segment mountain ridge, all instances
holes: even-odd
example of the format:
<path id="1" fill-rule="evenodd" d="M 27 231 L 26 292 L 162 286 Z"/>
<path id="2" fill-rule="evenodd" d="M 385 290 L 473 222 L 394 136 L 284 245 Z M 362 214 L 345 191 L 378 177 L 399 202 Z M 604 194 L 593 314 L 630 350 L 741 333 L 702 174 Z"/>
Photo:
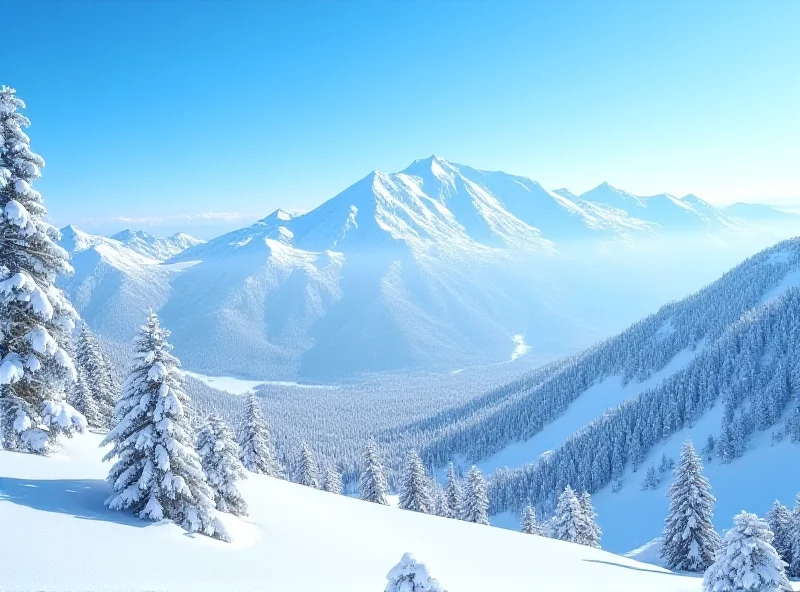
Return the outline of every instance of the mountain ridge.
<path id="1" fill-rule="evenodd" d="M 107 278 L 117 273 L 109 252 L 103 260 L 105 272 L 88 260 L 77 273 L 85 280 L 64 282 L 79 303 L 87 302 L 95 284 L 106 284 L 106 298 L 116 298 L 123 289 L 129 293 L 119 301 L 127 319 L 152 307 L 173 331 L 176 348 L 192 369 L 203 373 L 245 375 L 255 378 L 334 380 L 370 372 L 443 371 L 511 359 L 521 338 L 528 349 L 545 358 L 570 352 L 621 327 L 621 318 L 629 322 L 634 310 L 647 310 L 644 297 L 629 311 L 624 304 L 634 293 L 600 308 L 574 287 L 590 281 L 635 286 L 637 274 L 653 275 L 637 265 L 653 265 L 653 255 L 675 266 L 676 249 L 659 247 L 659 241 L 673 241 L 686 250 L 688 233 L 718 249 L 744 248 L 735 233 L 747 224 L 695 198 L 685 203 L 667 195 L 639 198 L 602 184 L 604 192 L 623 197 L 632 213 L 597 199 L 554 192 L 525 177 L 476 169 L 434 156 L 416 161 L 398 173 L 372 172 L 312 210 L 299 214 L 279 209 L 251 225 L 188 247 L 158 263 L 163 254 L 138 248 L 139 239 L 152 242 L 148 234 L 123 233 L 127 245 L 92 247 L 97 251 L 146 253 L 154 267 L 133 257 L 119 257 L 118 265 L 124 268 L 116 293 Z M 129 329 L 106 331 L 104 337 L 126 341 L 138 324 L 128 319 Z M 680 283 L 654 278 L 672 297 L 681 296 Z M 200 333 L 207 346 L 201 351 L 193 335 Z M 85 244 L 114 240 L 81 237 Z M 730 266 L 714 262 L 708 274 Z M 101 312 L 86 312 L 90 323 Z M 232 356 L 212 355 L 214 348 Z"/>

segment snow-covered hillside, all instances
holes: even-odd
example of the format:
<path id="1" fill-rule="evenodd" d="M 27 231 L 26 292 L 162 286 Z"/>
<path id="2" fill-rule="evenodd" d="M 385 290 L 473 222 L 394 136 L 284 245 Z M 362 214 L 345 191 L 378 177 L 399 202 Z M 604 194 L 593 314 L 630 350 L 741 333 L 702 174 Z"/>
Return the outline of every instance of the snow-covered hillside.
<path id="1" fill-rule="evenodd" d="M 59 284 L 69 296 L 74 305 L 92 328 L 102 335 L 123 341 L 129 341 L 135 330 L 142 322 L 144 312 L 151 308 L 160 308 L 168 300 L 170 275 L 174 272 L 167 266 L 161 265 L 159 261 L 136 252 L 114 239 L 86 233 L 72 226 L 62 229 L 61 245 L 71 254 L 71 263 L 75 270 L 72 276 L 61 279 Z"/>
<path id="2" fill-rule="evenodd" d="M 45 590 L 267 590 L 278 592 L 372 592 L 385 588 L 387 573 L 408 550 L 427 564 L 431 572 L 448 591 L 461 592 L 538 589 L 553 592 L 588 590 L 615 592 L 692 592 L 700 590 L 700 579 L 682 576 L 588 547 L 380 506 L 252 474 L 240 487 L 250 507 L 250 516 L 242 520 L 223 514 L 225 523 L 235 540 L 230 544 L 188 534 L 172 523 L 148 523 L 121 512 L 108 511 L 102 503 L 110 491 L 105 480 L 109 465 L 101 463 L 100 437 L 90 434 L 67 441 L 64 451 L 50 458 L 0 451 L 0 521 L 4 535 L 0 539 L 0 588 L 18 591 Z M 141 561 L 143 555 L 161 560 Z"/>
<path id="3" fill-rule="evenodd" d="M 797 463 L 800 448 L 800 375 L 796 369 L 800 349 L 800 238 L 781 243 L 749 259 L 697 294 L 667 306 L 618 335 L 576 356 L 545 366 L 434 419 L 427 428 L 438 435 L 423 451 L 423 458 L 440 467 L 451 457 L 462 462 L 477 461 L 486 471 L 497 469 L 489 488 L 496 523 L 515 526 L 520 508 L 532 501 L 544 515 L 552 510 L 555 493 L 568 484 L 594 493 L 607 548 L 622 552 L 644 544 L 659 535 L 667 503 L 663 496 L 670 473 L 658 470 L 663 456 L 676 458 L 681 441 L 691 437 L 700 450 L 712 436 L 715 446 L 704 453 L 719 506 L 716 522 L 720 529 L 729 527 L 733 514 L 743 509 L 763 514 L 776 496 L 789 505 L 800 486 L 800 479 L 780 468 Z M 655 490 L 641 491 L 646 474 L 652 467 L 661 482 Z"/>
<path id="4" fill-rule="evenodd" d="M 183 233 L 178 233 L 168 237 L 162 237 L 150 234 L 141 230 L 135 231 L 126 229 L 110 237 L 120 242 L 130 249 L 146 257 L 162 261 L 180 253 L 186 249 L 205 242 Z"/>
<path id="5" fill-rule="evenodd" d="M 95 260 L 99 245 L 80 252 L 93 254 L 74 257 L 79 279 L 63 283 L 85 318 L 103 337 L 125 341 L 138 324 L 132 318 L 154 307 L 172 330 L 177 351 L 190 369 L 209 375 L 232 375 L 263 379 L 338 380 L 375 372 L 442 371 L 509 360 L 522 352 L 548 359 L 576 351 L 616 331 L 665 302 L 699 288 L 738 261 L 774 241 L 774 236 L 692 196 L 679 199 L 668 195 L 637 197 L 605 184 L 578 197 L 563 189 L 553 193 L 527 177 L 478 170 L 431 156 L 393 174 L 374 172 L 312 211 L 301 215 L 278 210 L 255 224 L 185 249 L 160 266 L 135 265 L 122 257 L 117 271 L 110 256 Z M 167 249 L 153 237 L 138 232 L 116 235 L 127 250 L 161 259 Z M 113 325 L 86 304 L 100 284 L 126 314 Z M 141 290 L 129 288 L 136 275 L 148 277 Z M 125 281 L 112 282 L 108 276 L 121 276 Z M 693 257 L 690 271 L 683 257 Z"/>

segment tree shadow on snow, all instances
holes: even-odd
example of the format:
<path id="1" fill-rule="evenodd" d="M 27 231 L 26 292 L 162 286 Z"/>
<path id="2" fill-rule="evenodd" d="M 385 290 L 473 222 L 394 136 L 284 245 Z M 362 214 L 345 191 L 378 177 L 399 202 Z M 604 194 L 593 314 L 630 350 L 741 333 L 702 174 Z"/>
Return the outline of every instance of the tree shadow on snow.
<path id="1" fill-rule="evenodd" d="M 654 573 L 662 575 L 670 575 L 674 576 L 679 575 L 693 575 L 691 574 L 681 574 L 668 571 L 661 571 L 657 569 L 650 569 L 632 566 L 610 561 L 584 559 L 583 561 L 592 563 L 608 565 L 641 572 Z"/>
<path id="2" fill-rule="evenodd" d="M 73 479 L 51 480 L 21 479 L 0 477 L 0 502 L 8 502 L 38 510 L 69 515 L 80 519 L 104 521 L 138 527 L 144 527 L 152 523 L 138 519 L 129 513 L 110 510 L 103 505 L 110 492 L 109 484 L 103 479 Z"/>

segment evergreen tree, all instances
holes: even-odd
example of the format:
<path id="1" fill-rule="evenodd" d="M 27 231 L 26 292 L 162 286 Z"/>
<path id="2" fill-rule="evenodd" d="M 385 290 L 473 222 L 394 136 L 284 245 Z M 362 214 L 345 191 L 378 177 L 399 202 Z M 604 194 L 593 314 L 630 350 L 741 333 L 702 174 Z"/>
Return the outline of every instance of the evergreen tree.
<path id="1" fill-rule="evenodd" d="M 360 496 L 362 500 L 384 505 L 388 505 L 386 495 L 388 487 L 383 467 L 380 460 L 377 444 L 373 441 L 369 441 L 363 460 L 363 466 L 359 481 Z"/>
<path id="2" fill-rule="evenodd" d="M 69 302 L 54 284 L 57 277 L 71 272 L 67 253 L 55 243 L 60 237 L 59 232 L 44 220 L 46 212 L 41 195 L 31 185 L 39 176 L 45 160 L 30 150 L 28 137 L 22 130 L 31 122 L 17 110 L 26 107 L 13 88 L 2 86 L 0 90 L 0 242 L 0 434 L 6 448 L 44 453 L 56 445 L 59 435 L 84 430 L 86 422 L 82 415 L 65 401 L 64 388 L 78 378 L 75 367 L 65 348 L 78 316 Z"/>
<path id="3" fill-rule="evenodd" d="M 429 488 L 433 502 L 433 513 L 438 516 L 447 518 L 451 517 L 451 510 L 448 506 L 443 486 L 439 482 L 434 479 L 429 479 Z"/>
<path id="4" fill-rule="evenodd" d="M 800 492 L 795 496 L 795 505 L 791 513 L 791 528 L 790 532 L 791 558 L 788 569 L 790 577 L 800 577 Z"/>
<path id="5" fill-rule="evenodd" d="M 445 505 L 447 513 L 447 517 L 457 519 L 461 518 L 460 510 L 462 506 L 462 492 L 455 469 L 454 465 L 451 461 L 448 468 L 448 472 L 447 483 L 445 487 Z"/>
<path id="6" fill-rule="evenodd" d="M 659 483 L 659 479 L 656 473 L 655 467 L 651 465 L 648 470 L 642 484 L 642 490 L 654 490 L 658 488 Z"/>
<path id="7" fill-rule="evenodd" d="M 784 564 L 772 544 L 773 535 L 766 522 L 754 514 L 743 512 L 734 517 L 734 527 L 727 532 L 716 555 L 716 560 L 707 570 L 703 579 L 703 592 L 725 592 L 729 591 L 756 592 L 790 592 L 792 589 L 786 576 Z"/>
<path id="8" fill-rule="evenodd" d="M 302 442 L 298 468 L 297 483 L 320 490 L 320 482 L 318 466 L 315 458 L 312 452 L 305 442 Z"/>
<path id="9" fill-rule="evenodd" d="M 101 427 L 105 426 L 105 420 L 101 414 L 91 389 L 89 385 L 83 368 L 78 365 L 76 368 L 77 374 L 77 378 L 75 382 L 68 386 L 67 393 L 67 402 L 83 415 L 89 427 Z"/>
<path id="10" fill-rule="evenodd" d="M 581 510 L 579 525 L 579 529 L 577 542 L 581 544 L 595 548 L 600 548 L 600 541 L 602 532 L 596 521 L 596 514 L 593 507 L 590 494 L 585 490 L 579 498 L 579 503 Z"/>
<path id="11" fill-rule="evenodd" d="M 712 434 L 710 434 L 707 439 L 705 444 L 701 450 L 701 452 L 708 462 L 711 462 L 716 448 L 716 442 Z"/>
<path id="12" fill-rule="evenodd" d="M 76 357 L 77 365 L 83 372 L 95 403 L 99 417 L 96 427 L 108 428 L 112 424 L 115 404 L 119 394 L 110 368 L 95 337 L 88 328 L 87 323 L 83 323 L 77 342 L 77 348 Z"/>
<path id="13" fill-rule="evenodd" d="M 771 530 L 774 536 L 772 544 L 781 558 L 787 565 L 791 565 L 792 561 L 793 533 L 794 527 L 791 514 L 787 507 L 775 500 L 772 507 L 766 515 L 765 519 Z"/>
<path id="14" fill-rule="evenodd" d="M 581 525 L 582 517 L 582 510 L 580 501 L 573 490 L 570 486 L 566 486 L 565 489 L 558 497 L 552 528 L 553 537 L 560 540 L 578 543 L 581 535 L 585 530 Z"/>
<path id="15" fill-rule="evenodd" d="M 522 533 L 542 536 L 546 536 L 546 530 L 544 526 L 540 525 L 537 521 L 535 510 L 530 504 L 523 511 L 521 520 L 520 529 Z"/>
<path id="16" fill-rule="evenodd" d="M 324 476 L 325 476 L 324 481 L 323 490 L 331 493 L 340 494 L 342 493 L 343 486 L 341 476 L 338 470 L 334 465 L 330 464 L 326 468 Z"/>
<path id="17" fill-rule="evenodd" d="M 467 475 L 465 487 L 463 493 L 463 498 L 461 510 L 461 519 L 470 522 L 485 525 L 489 525 L 488 515 L 489 501 L 485 482 L 481 472 L 477 467 L 473 465 Z"/>
<path id="18" fill-rule="evenodd" d="M 247 405 L 239 426 L 238 435 L 238 441 L 240 449 L 240 459 L 244 467 L 251 472 L 284 479 L 285 471 L 276 457 L 271 441 L 261 407 L 255 395 L 251 394 L 248 398 Z"/>
<path id="19" fill-rule="evenodd" d="M 428 481 L 423 463 L 416 451 L 412 450 L 409 454 L 404 468 L 400 487 L 399 502 L 399 508 L 414 511 L 428 514 L 433 513 L 434 508 Z"/>
<path id="20" fill-rule="evenodd" d="M 691 442 L 687 440 L 682 447 L 679 461 L 675 473 L 675 479 L 668 491 L 670 502 L 670 510 L 665 522 L 661 554 L 668 568 L 674 570 L 699 572 L 705 570 L 714 560 L 714 555 L 720 544 L 720 539 L 712 524 L 713 510 L 715 500 L 710 491 L 711 487 L 708 481 L 702 474 L 702 463 Z"/>
<path id="21" fill-rule="evenodd" d="M 447 592 L 436 579 L 431 576 L 426 565 L 424 563 L 417 561 L 413 555 L 409 553 L 405 553 L 400 562 L 387 574 L 388 584 L 384 592 Z"/>
<path id="22" fill-rule="evenodd" d="M 245 470 L 238 458 L 239 454 L 239 448 L 230 427 L 216 414 L 210 416 L 199 432 L 197 440 L 197 447 L 208 484 L 212 488 L 217 509 L 238 516 L 247 516 L 247 506 L 236 485 L 236 481 L 246 478 Z"/>
<path id="23" fill-rule="evenodd" d="M 199 532 L 228 541 L 228 534 L 214 512 L 214 493 L 207 483 L 200 459 L 194 447 L 195 435 L 186 414 L 190 402 L 182 387 L 182 376 L 178 359 L 171 354 L 172 346 L 166 341 L 170 333 L 161 327 L 157 316 L 151 313 L 136 340 L 132 369 L 123 388 L 122 396 L 115 409 L 115 424 L 101 443 L 114 445 L 103 460 L 117 459 L 107 476 L 113 492 L 105 504 L 113 510 L 131 509 L 139 518 L 155 521 L 166 519 L 172 520 L 191 532 Z"/>

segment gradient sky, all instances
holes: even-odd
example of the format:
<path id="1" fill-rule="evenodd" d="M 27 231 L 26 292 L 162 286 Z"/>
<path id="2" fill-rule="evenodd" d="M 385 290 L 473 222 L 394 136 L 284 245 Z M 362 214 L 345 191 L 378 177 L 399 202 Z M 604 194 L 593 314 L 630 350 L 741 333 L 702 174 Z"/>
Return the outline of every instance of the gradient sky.
<path id="1" fill-rule="evenodd" d="M 396 171 L 434 152 L 454 162 L 530 176 L 548 187 L 584 191 L 605 180 L 634 193 L 695 193 L 716 203 L 800 198 L 800 2 L 671 1 L 501 2 L 154 2 L 48 2 L 5 0 L 0 82 L 13 86 L 27 103 L 32 146 L 49 163 L 39 184 L 54 222 L 105 232 L 133 226 L 166 233 L 182 229 L 204 237 L 242 225 L 277 208 L 311 209 L 373 170 Z"/>

